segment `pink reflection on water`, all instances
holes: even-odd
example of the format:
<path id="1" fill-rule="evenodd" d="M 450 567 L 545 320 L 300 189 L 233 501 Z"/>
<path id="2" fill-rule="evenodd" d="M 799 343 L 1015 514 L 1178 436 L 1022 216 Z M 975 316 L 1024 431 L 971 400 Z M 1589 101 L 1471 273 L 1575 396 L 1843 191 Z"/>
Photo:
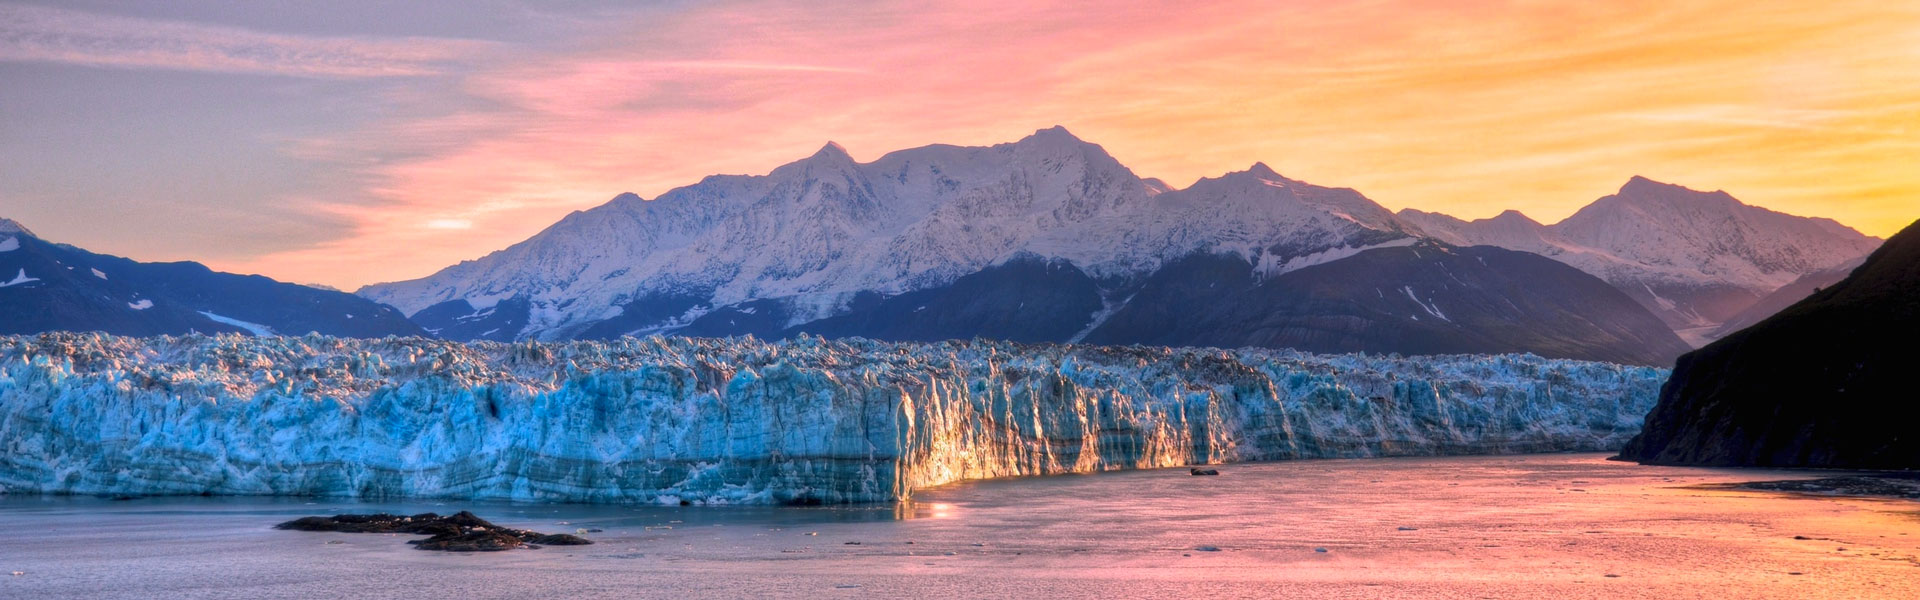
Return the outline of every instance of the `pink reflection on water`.
<path id="1" fill-rule="evenodd" d="M 435 584 L 435 595 L 518 598 L 537 594 L 585 597 L 1066 597 L 1920 598 L 1920 502 L 1733 491 L 1719 486 L 1733 482 L 1826 476 L 1818 473 L 1651 467 L 1606 461 L 1601 455 L 1534 456 L 1309 461 L 1223 465 L 1219 477 L 1194 477 L 1179 469 L 971 482 L 930 490 L 898 506 L 796 509 L 475 504 L 475 510 L 504 525 L 536 529 L 593 528 L 596 546 L 460 556 L 410 550 L 396 537 L 274 531 L 266 526 L 293 515 L 352 510 L 457 510 L 456 503 L 390 505 L 246 499 L 106 501 L 0 499 L 0 525 L 21 543 L 0 550 L 0 568 L 29 574 L 0 581 L 3 597 L 142 597 L 209 594 L 239 597 L 398 597 L 395 574 Z"/>

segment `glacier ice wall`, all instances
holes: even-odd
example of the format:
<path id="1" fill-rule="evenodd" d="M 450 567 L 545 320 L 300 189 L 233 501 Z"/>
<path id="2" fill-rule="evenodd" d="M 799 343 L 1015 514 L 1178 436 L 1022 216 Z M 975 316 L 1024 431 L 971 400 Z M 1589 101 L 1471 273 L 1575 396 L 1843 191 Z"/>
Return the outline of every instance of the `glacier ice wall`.
<path id="1" fill-rule="evenodd" d="M 1420 357 L 1326 356 L 1284 351 L 1030 345 L 981 341 L 923 344 L 808 338 L 777 342 L 652 337 L 605 342 L 457 343 L 420 339 L 206 336 L 138 338 L 58 333 L 0 338 L 0 490 L 9 493 L 295 495 L 668 503 L 835 503 L 897 500 L 918 489 L 958 480 L 1256 460 L 1616 449 L 1636 432 L 1667 374 L 1665 370 L 1517 355 Z"/>

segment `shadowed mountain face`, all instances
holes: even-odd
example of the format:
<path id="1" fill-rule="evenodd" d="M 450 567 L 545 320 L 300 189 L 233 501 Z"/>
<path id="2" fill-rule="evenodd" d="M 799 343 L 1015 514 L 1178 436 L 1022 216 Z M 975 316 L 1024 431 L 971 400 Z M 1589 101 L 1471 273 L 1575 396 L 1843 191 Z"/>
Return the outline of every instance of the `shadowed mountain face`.
<path id="1" fill-rule="evenodd" d="M 1621 457 L 1646 463 L 1739 466 L 1871 468 L 1899 469 L 1920 467 L 1920 439 L 1909 417 L 1917 402 L 1910 381 L 1920 357 L 1916 336 L 1920 334 L 1920 221 L 1891 238 L 1846 278 L 1758 323 L 1680 358 L 1641 434 L 1624 448 Z"/>
<path id="2" fill-rule="evenodd" d="M 395 309 L 346 293 L 278 282 L 266 277 L 215 272 L 195 262 L 143 263 L 47 242 L 8 220 L 0 230 L 0 334 L 35 333 L 50 331 L 94 331 L 141 336 L 170 334 L 238 332 L 258 335 L 319 333 L 336 336 L 367 337 L 425 334 Z"/>
<path id="3" fill-rule="evenodd" d="M 1073 339 L 1102 307 L 1100 289 L 1094 280 L 1068 262 L 1025 255 L 964 277 L 947 286 L 905 293 L 863 307 L 860 302 L 846 314 L 810 322 L 779 334 L 786 338 L 803 332 L 833 338 L 856 336 L 896 341 L 933 341 L 976 337 L 1019 342 L 1065 342 Z"/>
<path id="4" fill-rule="evenodd" d="M 529 320 L 529 304 L 524 298 L 515 297 L 498 301 L 484 308 L 476 308 L 466 300 L 452 300 L 431 306 L 412 315 L 409 319 L 434 336 L 448 339 L 463 340 L 513 341 Z"/>
<path id="5" fill-rule="evenodd" d="M 1837 267 L 1805 275 L 1765 296 L 1752 305 L 1729 318 L 1710 334 L 1712 338 L 1717 339 L 1751 326 L 1771 316 L 1825 288 L 1843 280 L 1864 261 L 1865 255 L 1859 259 L 1845 263 Z"/>
<path id="6" fill-rule="evenodd" d="M 1540 256 L 1486 246 L 1463 248 L 1428 242 L 1413 246 L 1373 249 L 1336 262 L 1305 268 L 1268 279 L 1256 278 L 1250 264 L 1231 256 L 1195 256 L 1160 271 L 1134 292 L 1130 301 L 1084 338 L 1088 343 L 1216 346 L 1289 347 L 1318 352 L 1356 352 L 1426 354 L 1529 352 L 1545 356 L 1664 366 L 1688 348 L 1663 324 L 1624 295 L 1590 275 Z"/>
<path id="7" fill-rule="evenodd" d="M 1665 366 L 1688 347 L 1652 315 L 1602 281 L 1570 267 L 1535 255 L 1489 247 L 1458 248 L 1430 242 L 1413 246 L 1372 249 L 1344 259 L 1262 279 L 1249 261 L 1235 255 L 1197 254 L 1173 262 L 1125 291 L 1113 306 L 1103 306 L 1097 282 L 1069 264 L 1026 257 L 964 277 L 949 286 L 907 293 L 779 333 L 900 340 L 935 340 L 977 336 L 1024 341 L 1083 341 L 1092 344 L 1293 348 L 1311 351 L 1428 354 L 1532 352 L 1539 355 Z"/>

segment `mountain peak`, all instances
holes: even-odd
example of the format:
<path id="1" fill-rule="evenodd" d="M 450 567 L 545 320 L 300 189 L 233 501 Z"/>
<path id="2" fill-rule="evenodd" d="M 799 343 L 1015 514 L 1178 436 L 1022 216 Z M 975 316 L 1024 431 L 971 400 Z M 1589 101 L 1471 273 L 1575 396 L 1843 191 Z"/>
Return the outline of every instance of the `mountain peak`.
<path id="1" fill-rule="evenodd" d="M 1209 178 L 1203 178 L 1200 182 L 1213 181 L 1227 182 L 1238 181 L 1255 181 L 1269 184 L 1287 181 L 1284 177 L 1280 175 L 1263 162 L 1257 162 L 1244 170 L 1227 172 L 1217 177 Z"/>
<path id="2" fill-rule="evenodd" d="M 1620 188 L 1618 195 L 1625 197 L 1663 196 L 1682 197 L 1724 197 L 1731 200 L 1732 196 L 1721 190 L 1707 191 L 1695 190 L 1681 185 L 1662 182 L 1638 175 L 1631 177 L 1627 183 Z"/>
<path id="3" fill-rule="evenodd" d="M 1488 221 L 1499 223 L 1517 223 L 1535 225 L 1540 225 L 1537 221 L 1516 210 L 1508 209 L 1493 217 Z"/>
<path id="4" fill-rule="evenodd" d="M 851 157 L 842 146 L 837 143 L 829 141 L 817 151 L 806 158 L 783 165 L 774 169 L 771 175 L 812 173 L 816 170 L 823 172 L 839 172 L 846 173 L 857 168 L 858 164 Z"/>
<path id="5" fill-rule="evenodd" d="M 1014 143 L 1018 146 L 1031 147 L 1066 148 L 1083 149 L 1088 147 L 1099 148 L 1096 144 L 1081 139 L 1062 126 L 1055 126 L 1038 130 Z"/>
<path id="6" fill-rule="evenodd" d="M 851 161 L 851 157 L 845 149 L 845 148 L 836 142 L 829 141 L 811 156 L 814 158 L 821 158 L 823 157 Z"/>
<path id="7" fill-rule="evenodd" d="M 2 217 L 0 217 L 0 234 L 19 234 L 37 238 L 38 236 L 21 224 L 16 221 Z"/>
<path id="8" fill-rule="evenodd" d="M 1083 141 L 1059 124 L 1048 128 L 1037 130 L 1029 137 L 1059 137 L 1079 141 Z"/>

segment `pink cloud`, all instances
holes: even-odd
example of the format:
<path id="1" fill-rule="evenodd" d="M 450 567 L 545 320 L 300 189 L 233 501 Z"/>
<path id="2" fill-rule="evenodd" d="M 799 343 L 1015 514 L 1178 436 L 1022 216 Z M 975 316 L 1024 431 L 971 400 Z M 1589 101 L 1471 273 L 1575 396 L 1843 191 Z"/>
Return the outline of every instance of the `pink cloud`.
<path id="1" fill-rule="evenodd" d="M 73 63 L 98 66 L 279 74 L 312 77 L 363 77 L 414 76 L 434 73 L 447 63 L 483 52 L 490 44 L 475 41 L 420 38 L 394 40 L 276 34 L 238 28 L 107 15 L 39 6 L 0 5 L 0 60 Z"/>
<path id="2" fill-rule="evenodd" d="M 1920 191 L 1910 168 L 1889 162 L 1885 134 L 1853 147 L 1821 142 L 1836 131 L 1874 131 L 1915 117 L 1920 88 L 1898 74 L 1920 70 L 1920 57 L 1896 44 L 1920 18 L 1911 10 L 1888 15 L 1871 3 L 1757 10 L 1748 3 L 1712 0 L 1683 5 L 1647 2 L 1554 5 L 1495 2 L 1072 3 L 1038 7 L 1012 1 L 943 6 L 875 1 L 851 6 L 724 5 L 606 26 L 607 37 L 582 40 L 572 47 L 491 61 L 459 81 L 457 100 L 431 95 L 405 100 L 412 109 L 445 101 L 452 109 L 294 146 L 296 150 L 344 161 L 359 153 L 395 158 L 362 167 L 366 197 L 331 201 L 327 210 L 359 223 L 357 236 L 320 247 L 259 258 L 247 266 L 344 286 L 418 276 L 525 238 L 565 214 L 630 190 L 649 197 L 712 173 L 763 173 L 835 139 L 864 161 L 890 150 L 933 143 L 984 144 L 1014 140 L 1035 129 L 1062 123 L 1142 172 L 1181 183 L 1264 160 L 1297 178 L 1357 188 L 1387 204 L 1484 216 L 1513 207 L 1550 221 L 1609 191 L 1635 172 L 1734 191 L 1747 200 L 1802 214 L 1832 215 L 1884 234 L 1886 188 Z M 1820 88 L 1787 98 L 1772 90 L 1785 59 L 1833 64 Z M 1828 183 L 1807 187 L 1815 172 Z"/>

